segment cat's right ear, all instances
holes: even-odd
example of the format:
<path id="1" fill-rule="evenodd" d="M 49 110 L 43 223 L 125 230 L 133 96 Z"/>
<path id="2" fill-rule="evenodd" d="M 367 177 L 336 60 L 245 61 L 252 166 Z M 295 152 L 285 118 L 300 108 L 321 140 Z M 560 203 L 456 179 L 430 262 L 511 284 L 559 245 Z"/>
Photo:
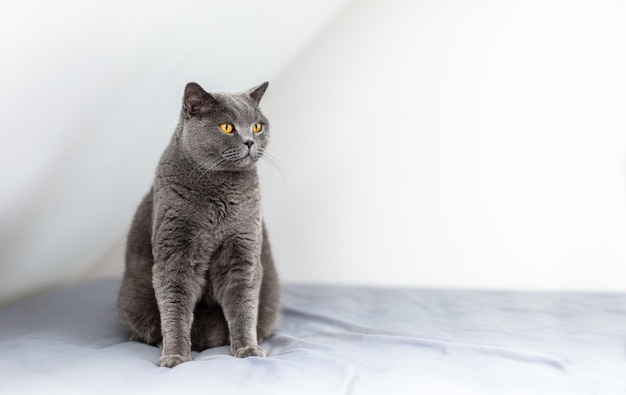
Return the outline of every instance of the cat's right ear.
<path id="1" fill-rule="evenodd" d="M 208 113 L 215 103 L 215 99 L 198 84 L 194 82 L 191 82 L 186 85 L 183 101 L 183 111 L 188 118 L 192 116 Z"/>

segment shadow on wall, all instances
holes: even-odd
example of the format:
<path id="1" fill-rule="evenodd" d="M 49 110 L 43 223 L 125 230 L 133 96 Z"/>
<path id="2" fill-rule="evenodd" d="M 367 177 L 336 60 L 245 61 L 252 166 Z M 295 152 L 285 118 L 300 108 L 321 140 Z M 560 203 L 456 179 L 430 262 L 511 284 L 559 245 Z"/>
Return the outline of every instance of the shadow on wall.
<path id="1" fill-rule="evenodd" d="M 4 143 L 0 147 L 0 164 L 4 170 L 0 206 L 0 304 L 42 289 L 74 281 L 83 276 L 127 228 L 136 205 L 150 185 L 158 157 L 169 139 L 177 120 L 183 87 L 191 80 L 202 82 L 213 90 L 237 90 L 274 77 L 344 4 L 343 0 L 301 2 L 236 0 L 229 2 L 183 0 L 175 5 L 110 2 L 79 4 L 61 10 L 57 5 L 42 1 L 5 5 L 0 16 L 0 37 L 11 38 L 0 42 L 5 61 L 0 64 L 0 116 Z M 238 28 L 232 29 L 235 17 Z"/>

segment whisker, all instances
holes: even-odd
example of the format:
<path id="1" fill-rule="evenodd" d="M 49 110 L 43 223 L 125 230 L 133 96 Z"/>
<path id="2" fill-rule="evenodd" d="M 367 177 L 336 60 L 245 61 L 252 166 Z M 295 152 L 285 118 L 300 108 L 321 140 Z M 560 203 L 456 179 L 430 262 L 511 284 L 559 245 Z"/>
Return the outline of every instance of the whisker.
<path id="1" fill-rule="evenodd" d="M 267 149 L 261 149 L 260 148 L 259 153 L 261 155 L 261 159 L 264 159 L 263 163 L 268 163 L 272 165 L 278 170 L 281 175 L 283 179 L 283 181 L 286 181 L 286 177 L 285 173 L 287 170 L 283 168 L 279 161 L 275 156 L 268 152 L 267 153 Z"/>
<path id="2" fill-rule="evenodd" d="M 227 161 L 219 155 L 217 158 L 213 158 L 208 161 L 202 166 L 206 167 L 205 171 L 199 176 L 198 181 L 208 172 L 215 169 L 220 165 Z"/>

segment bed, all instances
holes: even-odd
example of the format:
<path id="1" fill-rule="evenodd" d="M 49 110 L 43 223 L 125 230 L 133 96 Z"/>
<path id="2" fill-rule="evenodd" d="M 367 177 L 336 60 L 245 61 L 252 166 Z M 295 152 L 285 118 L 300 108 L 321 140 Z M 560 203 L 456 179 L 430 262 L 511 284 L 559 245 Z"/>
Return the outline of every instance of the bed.
<path id="1" fill-rule="evenodd" d="M 193 360 L 171 369 L 156 367 L 160 349 L 128 340 L 128 333 L 118 320 L 114 308 L 118 281 L 106 280 L 55 291 L 0 309 L 0 394 L 246 394 L 578 394 L 626 394 L 626 294 L 496 292 L 411 289 L 388 289 L 336 286 L 285 285 L 281 318 L 274 335 L 263 343 L 269 357 L 238 359 L 229 356 L 227 346 L 193 353 Z"/>

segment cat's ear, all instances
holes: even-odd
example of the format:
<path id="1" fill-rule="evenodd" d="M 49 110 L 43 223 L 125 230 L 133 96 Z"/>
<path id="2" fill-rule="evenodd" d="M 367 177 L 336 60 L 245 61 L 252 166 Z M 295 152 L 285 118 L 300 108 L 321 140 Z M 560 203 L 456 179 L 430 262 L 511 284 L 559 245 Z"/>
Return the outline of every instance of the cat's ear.
<path id="1" fill-rule="evenodd" d="M 257 105 L 258 105 L 266 90 L 269 84 L 267 81 L 251 89 L 246 92 L 252 99 L 255 103 Z"/>
<path id="2" fill-rule="evenodd" d="M 186 85 L 183 100 L 183 112 L 189 117 L 200 114 L 207 113 L 212 108 L 215 103 L 215 98 L 208 93 L 198 84 L 194 82 L 191 82 Z"/>

